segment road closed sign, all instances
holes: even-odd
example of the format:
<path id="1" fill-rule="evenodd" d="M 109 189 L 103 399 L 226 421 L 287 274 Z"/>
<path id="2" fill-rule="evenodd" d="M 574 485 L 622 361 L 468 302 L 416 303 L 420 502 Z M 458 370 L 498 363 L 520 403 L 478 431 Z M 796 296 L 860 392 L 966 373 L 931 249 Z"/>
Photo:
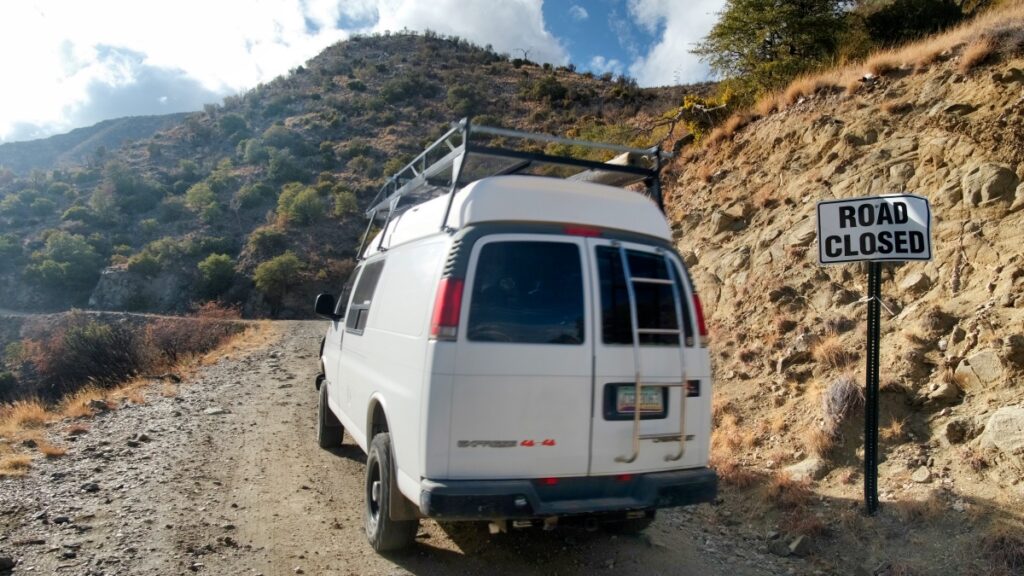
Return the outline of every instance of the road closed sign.
<path id="1" fill-rule="evenodd" d="M 822 201 L 817 204 L 817 236 L 819 244 L 819 261 L 823 264 L 834 264 L 859 261 L 885 261 L 932 260 L 930 207 L 926 198 L 909 194 L 900 194 Z"/>

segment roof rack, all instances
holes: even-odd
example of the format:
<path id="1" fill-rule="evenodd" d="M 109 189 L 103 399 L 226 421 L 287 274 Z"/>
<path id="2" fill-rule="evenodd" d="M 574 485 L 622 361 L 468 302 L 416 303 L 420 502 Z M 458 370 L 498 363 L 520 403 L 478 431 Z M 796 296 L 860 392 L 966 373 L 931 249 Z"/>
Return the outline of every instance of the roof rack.
<path id="1" fill-rule="evenodd" d="M 383 219 L 381 242 L 393 217 L 409 207 L 444 194 L 448 194 L 448 203 L 440 224 L 441 230 L 445 230 L 455 193 L 466 185 L 486 177 L 515 174 L 531 174 L 618 186 L 644 184 L 646 194 L 664 211 L 659 176 L 664 160 L 673 156 L 658 146 L 645 149 L 633 148 L 614 144 L 585 141 L 503 128 L 472 124 L 470 118 L 463 118 L 404 167 L 388 178 L 366 211 L 369 220 L 357 254 L 360 258 L 375 221 Z M 517 148 L 508 145 L 515 141 L 521 142 Z"/>

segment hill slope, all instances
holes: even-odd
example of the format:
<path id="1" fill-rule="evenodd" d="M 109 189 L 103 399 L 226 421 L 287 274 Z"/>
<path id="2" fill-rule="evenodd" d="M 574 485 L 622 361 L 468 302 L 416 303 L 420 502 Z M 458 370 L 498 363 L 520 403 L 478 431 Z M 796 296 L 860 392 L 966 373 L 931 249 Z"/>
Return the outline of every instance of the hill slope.
<path id="1" fill-rule="evenodd" d="M 667 189 L 680 247 L 690 260 L 710 321 L 716 370 L 714 459 L 726 483 L 726 514 L 787 534 L 811 536 L 824 564 L 842 571 L 861 565 L 867 574 L 889 562 L 892 574 L 1017 573 L 1024 567 L 1018 548 L 1024 540 L 1021 529 L 1024 409 L 1024 329 L 1024 125 L 1021 14 L 1010 12 L 955 37 L 935 39 L 868 61 L 875 74 L 859 66 L 799 82 L 778 100 L 783 110 L 743 117 L 716 135 L 716 142 L 677 163 Z M 882 357 L 882 515 L 871 522 L 852 509 L 861 498 L 862 414 L 857 392 L 863 379 L 866 267 L 855 265 L 823 267 L 816 262 L 815 203 L 819 200 L 899 192 L 924 195 L 932 201 L 935 257 L 930 263 L 885 264 Z M 1017 539 L 997 539 L 1010 525 Z M 853 76 L 848 89 L 834 79 Z"/>
<path id="2" fill-rule="evenodd" d="M 655 116 L 679 103 L 685 88 L 640 89 L 630 80 L 599 77 L 508 58 L 453 38 L 401 34 L 350 40 L 330 47 L 286 76 L 197 113 L 159 133 L 73 167 L 25 177 L 0 173 L 0 286 L 14 296 L 8 307 L 59 308 L 83 304 L 112 309 L 181 310 L 194 301 L 216 298 L 245 305 L 248 314 L 306 314 L 310 296 L 346 277 L 363 223 L 361 211 L 387 174 L 401 167 L 456 119 L 472 114 L 484 123 L 639 144 L 661 136 L 641 129 Z M 260 285 L 252 283 L 258 266 L 277 257 Z M 213 255 L 217 256 L 201 270 L 197 264 Z"/>
<path id="3" fill-rule="evenodd" d="M 67 133 L 31 141 L 0 144 L 0 168 L 7 168 L 18 174 L 24 175 L 35 169 L 47 170 L 57 167 L 67 167 L 82 164 L 97 154 L 104 155 L 106 150 L 119 148 L 127 142 L 151 138 L 156 133 L 181 122 L 187 114 L 178 113 L 164 115 L 129 117 L 106 120 L 92 126 L 75 129 Z"/>

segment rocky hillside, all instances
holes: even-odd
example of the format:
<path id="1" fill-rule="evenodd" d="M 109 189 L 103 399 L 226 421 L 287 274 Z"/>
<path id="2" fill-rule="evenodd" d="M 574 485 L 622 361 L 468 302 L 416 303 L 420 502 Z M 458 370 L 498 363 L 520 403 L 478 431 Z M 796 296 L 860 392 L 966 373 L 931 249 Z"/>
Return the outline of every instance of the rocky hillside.
<path id="1" fill-rule="evenodd" d="M 676 164 L 670 177 L 671 212 L 681 249 L 690 262 L 710 320 L 716 375 L 714 459 L 725 483 L 725 513 L 742 523 L 764 524 L 782 540 L 780 555 L 801 535 L 811 539 L 824 565 L 859 567 L 859 574 L 1020 574 L 1024 567 L 1024 483 L 1024 184 L 1024 57 L 1023 11 L 1012 9 L 953 33 L 871 59 L 865 64 L 798 81 L 786 93 L 764 100 L 758 109 L 732 119 L 702 147 Z M 927 197 L 933 206 L 933 262 L 884 265 L 882 350 L 881 517 L 870 522 L 857 512 L 862 480 L 862 395 L 866 307 L 866 267 L 855 265 L 823 267 L 816 262 L 815 203 L 820 200 L 907 191 Z"/>
<path id="2" fill-rule="evenodd" d="M 306 315 L 312 293 L 336 286 L 351 268 L 358 235 L 364 227 L 362 209 L 389 173 L 401 167 L 456 119 L 471 114 L 484 123 L 619 142 L 646 143 L 662 135 L 648 130 L 652 118 L 679 104 L 686 88 L 640 89 L 632 80 L 585 74 L 504 56 L 455 38 L 401 34 L 353 39 L 331 47 L 290 74 L 199 112 L 148 138 L 86 157 L 83 164 L 24 175 L 0 168 L 0 287 L 8 296 L 4 306 L 25 309 L 58 309 L 86 305 L 104 309 L 183 310 L 195 302 L 213 299 L 242 305 L 248 315 Z"/>
<path id="3" fill-rule="evenodd" d="M 129 142 L 151 138 L 156 133 L 183 122 L 186 113 L 130 117 L 106 120 L 89 127 L 79 128 L 66 133 L 32 141 L 0 144 L 0 166 L 24 176 L 34 169 L 46 170 L 58 167 L 71 167 L 82 164 L 93 158 L 103 158 L 108 150 L 114 150 Z"/>

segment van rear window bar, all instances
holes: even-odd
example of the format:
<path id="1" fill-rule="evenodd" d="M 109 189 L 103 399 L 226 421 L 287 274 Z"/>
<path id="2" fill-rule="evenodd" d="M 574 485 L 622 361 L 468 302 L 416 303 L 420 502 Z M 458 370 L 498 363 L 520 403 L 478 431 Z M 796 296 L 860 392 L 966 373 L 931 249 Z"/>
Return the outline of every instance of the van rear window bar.
<path id="1" fill-rule="evenodd" d="M 608 143 L 586 141 L 496 127 L 472 124 L 470 118 L 463 118 L 403 168 L 388 177 L 365 213 L 369 220 L 358 254 L 362 255 L 367 237 L 375 222 L 383 220 L 383 232 L 394 216 L 412 206 L 448 193 L 448 204 L 439 226 L 445 229 L 455 193 L 466 185 L 486 177 L 515 174 L 530 174 L 624 187 L 643 183 L 645 193 L 664 211 L 659 175 L 665 160 L 673 155 L 661 150 L 659 146 L 643 149 Z"/>

